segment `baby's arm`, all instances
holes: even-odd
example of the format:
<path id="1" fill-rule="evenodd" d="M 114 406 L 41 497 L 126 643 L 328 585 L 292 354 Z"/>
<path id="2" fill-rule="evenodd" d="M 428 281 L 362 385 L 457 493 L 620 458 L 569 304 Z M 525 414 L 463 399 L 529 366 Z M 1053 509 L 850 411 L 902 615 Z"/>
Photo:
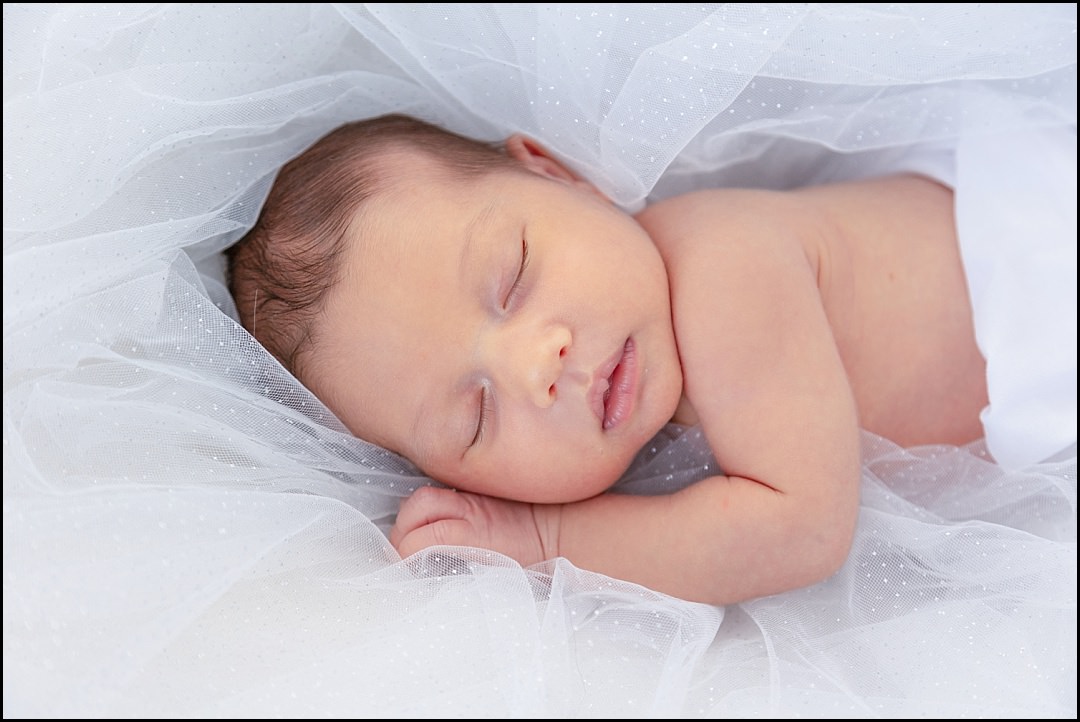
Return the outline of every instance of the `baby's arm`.
<path id="1" fill-rule="evenodd" d="M 854 400 L 820 300 L 815 272 L 800 236 L 821 221 L 788 194 L 723 191 L 696 194 L 656 205 L 641 216 L 642 223 L 653 234 L 669 266 L 676 331 L 685 373 L 687 394 L 726 476 L 713 476 L 670 496 L 644 497 L 609 493 L 573 504 L 531 505 L 446 490 L 422 490 L 404 504 L 391 538 L 403 555 L 437 543 L 479 546 L 509 554 L 525 565 L 560 555 L 582 567 L 688 599 L 723 605 L 816 583 L 832 574 L 846 559 L 858 509 L 858 436 Z"/>
<path id="2" fill-rule="evenodd" d="M 676 198 L 649 208 L 639 219 L 656 241 L 668 265 L 676 333 L 683 365 L 686 394 L 725 476 L 712 476 L 670 497 L 646 499 L 607 495 L 562 508 L 557 550 L 580 566 L 637 581 L 679 596 L 715 603 L 735 602 L 811 584 L 830 576 L 847 558 L 858 510 L 859 436 L 853 395 L 821 300 L 813 251 L 817 234 L 832 226 L 811 204 L 794 194 L 754 191 L 709 191 Z"/>

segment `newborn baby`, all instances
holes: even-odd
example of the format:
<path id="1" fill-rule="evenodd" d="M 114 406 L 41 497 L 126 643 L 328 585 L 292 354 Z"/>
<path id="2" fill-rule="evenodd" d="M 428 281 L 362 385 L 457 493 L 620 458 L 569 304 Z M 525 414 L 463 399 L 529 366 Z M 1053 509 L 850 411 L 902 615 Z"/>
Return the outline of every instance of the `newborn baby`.
<path id="1" fill-rule="evenodd" d="M 859 506 L 859 426 L 904 445 L 969 442 L 983 436 L 979 415 L 988 402 L 984 359 L 976 344 L 966 278 L 957 241 L 951 190 L 926 176 L 906 174 L 785 191 L 714 189 L 677 196 L 630 216 L 529 137 L 514 135 L 501 146 L 477 142 L 406 116 L 387 116 L 348 124 L 327 135 L 281 170 L 255 227 L 229 251 L 231 288 L 245 327 L 358 436 L 405 456 L 445 487 L 423 487 L 402 505 L 390 539 L 403 556 L 439 544 L 479 546 L 503 553 L 526 565 L 561 555 L 576 565 L 690 600 L 726 604 L 813 584 L 832 575 L 847 559 Z M 671 495 L 645 497 L 608 492 L 640 449 L 671 421 L 700 426 L 720 466 L 719 472 Z"/>

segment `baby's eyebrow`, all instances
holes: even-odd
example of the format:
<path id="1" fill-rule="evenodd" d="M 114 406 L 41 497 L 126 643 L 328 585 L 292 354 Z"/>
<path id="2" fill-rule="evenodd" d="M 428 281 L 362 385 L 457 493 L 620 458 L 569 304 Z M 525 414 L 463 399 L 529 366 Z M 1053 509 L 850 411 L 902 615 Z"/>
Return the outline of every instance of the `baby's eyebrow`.
<path id="1" fill-rule="evenodd" d="M 426 403 L 419 403 L 417 407 L 417 411 L 410 426 L 408 439 L 413 440 L 412 448 L 406 456 L 416 465 L 421 468 L 428 468 L 434 455 L 431 443 L 432 428 L 446 428 L 438 423 L 432 424 L 431 420 L 432 414 Z"/>
<path id="2" fill-rule="evenodd" d="M 496 200 L 490 200 L 469 222 L 465 228 L 460 260 L 460 269 L 463 275 L 471 266 L 472 249 L 474 240 L 481 229 L 492 222 L 497 206 Z"/>
<path id="3" fill-rule="evenodd" d="M 468 393 L 465 384 L 451 381 L 447 386 L 427 386 L 427 393 L 423 394 L 407 431 L 408 436 L 404 444 L 410 451 L 403 454 L 418 467 L 428 469 L 448 460 L 458 458 L 460 451 L 466 448 L 467 439 L 463 439 L 464 434 L 459 433 L 464 428 L 467 434 L 473 420 L 469 415 Z"/>

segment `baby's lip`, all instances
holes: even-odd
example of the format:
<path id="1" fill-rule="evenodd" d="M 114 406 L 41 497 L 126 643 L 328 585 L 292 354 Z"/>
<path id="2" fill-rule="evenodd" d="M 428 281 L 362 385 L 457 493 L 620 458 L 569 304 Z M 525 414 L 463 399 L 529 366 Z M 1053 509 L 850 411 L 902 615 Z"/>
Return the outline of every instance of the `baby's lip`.
<path id="1" fill-rule="evenodd" d="M 588 394 L 589 406 L 600 422 L 603 429 L 608 430 L 619 425 L 632 411 L 636 381 L 636 352 L 633 340 L 629 337 L 621 347 L 598 368 L 594 375 Z"/>

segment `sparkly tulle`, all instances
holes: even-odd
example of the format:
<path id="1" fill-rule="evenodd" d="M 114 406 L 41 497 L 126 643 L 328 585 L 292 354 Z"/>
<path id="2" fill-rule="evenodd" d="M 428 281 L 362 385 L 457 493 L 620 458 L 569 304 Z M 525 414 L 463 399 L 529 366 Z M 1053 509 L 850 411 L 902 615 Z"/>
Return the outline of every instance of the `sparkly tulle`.
<path id="1" fill-rule="evenodd" d="M 321 135 L 346 120 L 400 110 L 491 141 L 520 130 L 534 136 L 627 208 L 705 184 L 783 187 L 917 165 L 925 150 L 952 158 L 962 140 L 1072 134 L 1071 272 L 1055 278 L 1073 301 L 1032 333 L 1066 374 L 1049 380 L 1050 396 L 1076 394 L 1075 227 L 1076 5 L 867 4 L 573 5 L 456 4 L 4 5 L 4 717 L 243 716 L 516 716 L 1076 717 L 1076 516 L 1075 403 L 1053 459 L 1011 471 L 993 462 L 985 444 L 904 449 L 865 433 L 861 516 L 851 557 L 834 578 L 806 589 L 724 608 L 688 603 L 557 561 L 527 569 L 487 551 L 440 547 L 401 561 L 385 537 L 401 498 L 427 482 L 409 463 L 353 437 L 241 329 L 222 277 L 222 252 L 252 224 L 277 168 Z M 628 493 L 658 493 L 687 484 L 716 468 L 698 430 L 670 426 L 642 451 L 622 484 Z M 957 176 L 971 219 L 1003 209 L 987 154 Z M 1039 215 L 1040 230 L 1062 231 L 1061 222 Z"/>

